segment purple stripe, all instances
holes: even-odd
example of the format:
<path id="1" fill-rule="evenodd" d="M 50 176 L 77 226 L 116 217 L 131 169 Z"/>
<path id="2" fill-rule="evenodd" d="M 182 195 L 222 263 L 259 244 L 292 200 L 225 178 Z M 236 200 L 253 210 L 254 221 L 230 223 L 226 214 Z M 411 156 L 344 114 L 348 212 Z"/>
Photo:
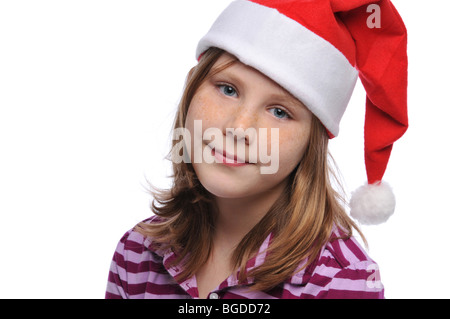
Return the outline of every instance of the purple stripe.
<path id="1" fill-rule="evenodd" d="M 122 268 L 126 269 L 128 273 L 135 274 L 141 273 L 144 272 L 153 272 L 161 274 L 167 274 L 167 272 L 164 267 L 160 264 L 153 261 L 146 260 L 139 263 L 135 263 L 130 261 L 126 261 Z"/>
<path id="2" fill-rule="evenodd" d="M 332 252 L 334 259 L 340 266 L 341 267 L 347 267 L 349 264 L 348 260 L 345 257 L 343 253 L 339 244 L 343 240 L 337 240 L 330 243 L 330 251 Z"/>
<path id="3" fill-rule="evenodd" d="M 175 294 L 180 295 L 185 295 L 187 294 L 179 285 L 175 284 L 158 284 L 147 282 L 148 283 L 136 284 L 131 284 L 127 286 L 129 287 L 128 291 L 130 295 L 135 295 L 142 294 L 142 292 L 145 292 L 157 295 L 171 295 Z"/>
<path id="4" fill-rule="evenodd" d="M 365 291 L 361 292 L 362 291 L 342 290 L 338 290 L 331 289 L 331 290 L 322 292 L 314 298 L 340 299 L 381 299 L 385 298 L 383 292 L 369 292 Z"/>
<path id="5" fill-rule="evenodd" d="M 345 242 L 347 246 L 359 260 L 367 260 L 368 258 L 368 256 L 362 251 L 360 246 L 357 243 L 355 239 L 353 239 Z"/>
<path id="6" fill-rule="evenodd" d="M 124 299 L 119 295 L 118 295 L 111 293 L 107 291 L 105 295 L 105 299 Z"/>
<path id="7" fill-rule="evenodd" d="M 346 268 L 336 274 L 335 278 L 339 279 L 346 278 L 344 279 L 359 280 L 367 280 L 371 273 L 368 272 L 364 270 L 358 270 Z"/>

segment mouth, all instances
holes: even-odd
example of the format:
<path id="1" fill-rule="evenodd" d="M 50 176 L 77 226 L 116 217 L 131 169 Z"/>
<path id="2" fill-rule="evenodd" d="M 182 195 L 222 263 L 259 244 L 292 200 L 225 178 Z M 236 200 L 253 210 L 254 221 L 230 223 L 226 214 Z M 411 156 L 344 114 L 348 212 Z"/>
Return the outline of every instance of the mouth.
<path id="1" fill-rule="evenodd" d="M 211 149 L 212 155 L 216 158 L 216 162 L 227 166 L 234 167 L 238 167 L 245 166 L 250 164 L 236 155 L 228 154 L 223 150 L 218 150 L 214 148 Z"/>

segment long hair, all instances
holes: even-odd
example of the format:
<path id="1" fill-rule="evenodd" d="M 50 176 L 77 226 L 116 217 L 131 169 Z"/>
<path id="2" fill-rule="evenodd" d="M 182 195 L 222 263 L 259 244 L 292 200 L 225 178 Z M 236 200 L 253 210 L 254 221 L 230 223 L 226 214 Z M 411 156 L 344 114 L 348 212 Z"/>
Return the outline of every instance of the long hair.
<path id="1" fill-rule="evenodd" d="M 365 241 L 364 237 L 345 211 L 345 202 L 340 193 L 333 188 L 332 181 L 337 179 L 329 163 L 332 159 L 328 152 L 328 136 L 326 130 L 317 118 L 313 116 L 310 138 L 306 152 L 299 164 L 288 177 L 289 181 L 283 193 L 260 221 L 247 234 L 236 247 L 232 256 L 232 264 L 238 273 L 238 282 L 245 282 L 248 277 L 254 278 L 253 290 L 267 291 L 288 279 L 297 272 L 302 261 L 305 268 L 317 258 L 323 246 L 332 239 L 333 229 L 338 229 L 341 237 L 346 238 L 351 237 L 355 228 Z M 157 217 L 152 223 L 141 222 L 135 229 L 145 236 L 151 238 L 152 243 L 162 249 L 171 249 L 177 256 L 174 264 L 182 263 L 182 272 L 176 280 L 183 280 L 193 276 L 208 259 L 211 252 L 215 221 L 212 196 L 202 185 L 198 179 L 191 163 L 184 161 L 180 163 L 173 162 L 173 186 L 167 190 L 152 189 L 153 200 L 151 209 Z M 202 83 L 215 72 L 219 72 L 231 65 L 233 61 L 217 68 L 212 68 L 224 51 L 216 48 L 211 48 L 203 55 L 198 64 L 190 72 L 174 123 L 173 129 L 184 127 L 188 109 L 194 95 Z M 248 262 L 258 251 L 262 243 L 270 235 L 272 236 L 264 263 L 247 273 L 245 269 Z M 173 146 L 177 143 L 174 137 Z"/>

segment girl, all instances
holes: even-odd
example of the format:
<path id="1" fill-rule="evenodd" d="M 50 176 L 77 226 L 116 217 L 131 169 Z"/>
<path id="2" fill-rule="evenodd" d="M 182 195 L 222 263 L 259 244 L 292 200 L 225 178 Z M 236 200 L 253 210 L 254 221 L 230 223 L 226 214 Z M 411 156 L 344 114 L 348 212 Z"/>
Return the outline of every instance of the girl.
<path id="1" fill-rule="evenodd" d="M 153 216 L 125 234 L 118 245 L 110 269 L 106 298 L 384 298 L 377 265 L 352 236 L 359 228 L 346 213 L 340 192 L 333 189 L 334 175 L 329 163 L 328 140 L 338 134 L 338 125 L 359 74 L 368 94 L 366 125 L 366 163 L 369 183 L 354 193 L 350 204 L 352 216 L 364 223 L 378 223 L 386 220 L 392 213 L 395 202 L 388 186 L 381 181 L 393 142 L 403 134 L 407 126 L 406 107 L 406 31 L 399 15 L 388 0 L 379 0 L 374 8 L 380 11 L 384 24 L 379 28 L 369 27 L 369 1 L 285 1 L 275 0 L 257 1 L 237 0 L 227 8 L 199 44 L 197 52 L 198 64 L 190 71 L 174 125 L 173 160 L 173 187 L 166 191 L 154 191 Z"/>

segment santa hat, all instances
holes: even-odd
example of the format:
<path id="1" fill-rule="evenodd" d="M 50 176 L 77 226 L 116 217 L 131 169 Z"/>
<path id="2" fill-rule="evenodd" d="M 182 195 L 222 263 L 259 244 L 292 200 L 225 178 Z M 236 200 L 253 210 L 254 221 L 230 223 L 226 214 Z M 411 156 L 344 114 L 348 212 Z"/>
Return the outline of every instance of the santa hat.
<path id="1" fill-rule="evenodd" d="M 408 127 L 407 108 L 407 32 L 401 17 L 389 0 L 238 0 L 231 3 L 218 18 L 209 31 L 199 42 L 197 50 L 197 59 L 210 47 L 218 47 L 234 55 L 242 62 L 258 70 L 279 84 L 301 101 L 317 116 L 333 138 L 338 135 L 340 121 L 348 104 L 359 76 L 367 94 L 365 126 L 365 160 L 368 182 L 352 194 L 350 204 L 352 217 L 364 224 L 378 224 L 386 221 L 393 213 L 395 206 L 395 198 L 391 189 L 382 179 L 386 169 L 394 142 L 402 136 Z"/>

